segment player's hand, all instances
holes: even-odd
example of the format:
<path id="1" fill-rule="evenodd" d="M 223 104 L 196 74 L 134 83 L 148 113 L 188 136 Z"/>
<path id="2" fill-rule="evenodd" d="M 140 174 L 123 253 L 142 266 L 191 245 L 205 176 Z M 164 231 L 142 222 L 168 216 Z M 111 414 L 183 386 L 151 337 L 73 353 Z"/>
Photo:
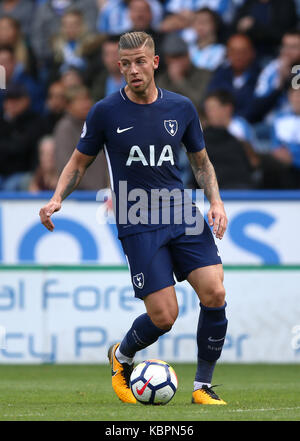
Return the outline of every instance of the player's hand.
<path id="1" fill-rule="evenodd" d="M 215 201 L 217 202 L 212 202 L 209 210 L 207 214 L 208 220 L 210 226 L 213 226 L 213 233 L 218 239 L 222 239 L 227 227 L 228 220 L 225 212 L 224 205 L 222 201 Z"/>
<path id="2" fill-rule="evenodd" d="M 51 215 L 55 212 L 59 211 L 61 207 L 61 203 L 58 202 L 53 200 L 50 200 L 45 206 L 41 208 L 39 214 L 41 221 L 41 222 L 49 231 L 53 231 L 54 229 L 54 225 L 51 219 Z"/>

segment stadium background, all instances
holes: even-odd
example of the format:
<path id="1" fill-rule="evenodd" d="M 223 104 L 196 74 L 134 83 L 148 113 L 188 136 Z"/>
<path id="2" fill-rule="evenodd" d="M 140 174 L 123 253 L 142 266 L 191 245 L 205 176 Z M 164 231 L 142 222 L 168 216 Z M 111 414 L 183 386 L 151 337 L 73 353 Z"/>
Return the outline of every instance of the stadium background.
<path id="1" fill-rule="evenodd" d="M 136 315 L 143 310 L 142 302 L 134 299 L 128 270 L 117 238 L 115 225 L 103 220 L 104 205 L 97 196 L 98 189 L 107 187 L 106 167 L 102 155 L 97 164 L 101 177 L 91 174 L 82 187 L 67 199 L 60 213 L 53 216 L 56 230 L 50 234 L 40 224 L 38 211 L 51 196 L 59 172 L 76 144 L 87 111 L 94 101 L 119 88 L 122 83 L 114 71 L 116 41 L 121 32 L 137 28 L 139 23 L 145 23 L 142 11 L 133 28 L 127 2 L 119 0 L 103 1 L 4 1 L 0 3 L 0 63 L 4 67 L 6 88 L 1 89 L 0 152 L 0 364 L 82 364 L 107 363 L 106 354 L 110 343 L 121 338 Z M 208 140 L 207 149 L 213 158 L 218 175 L 224 167 L 228 172 L 221 179 L 221 191 L 229 219 L 227 235 L 218 245 L 225 267 L 225 286 L 227 293 L 229 327 L 221 362 L 244 363 L 299 363 L 300 357 L 300 243 L 298 228 L 300 220 L 299 139 L 300 117 L 292 106 L 288 93 L 293 65 L 285 74 L 275 69 L 266 81 L 267 70 L 282 54 L 282 41 L 290 31 L 296 42 L 300 62 L 300 40 L 295 29 L 299 26 L 300 2 L 285 2 L 285 17 L 274 30 L 274 14 L 262 16 L 261 1 L 154 1 L 134 0 L 132 8 L 151 11 L 148 31 L 153 32 L 159 48 L 162 62 L 161 71 L 157 73 L 157 82 L 191 96 L 197 106 Z M 226 44 L 235 33 L 246 34 L 256 48 L 255 62 L 259 65 L 255 84 L 243 99 L 251 106 L 246 110 L 237 111 L 240 87 L 234 84 L 234 76 L 222 85 L 221 95 L 214 96 L 230 120 L 214 122 L 205 106 L 207 93 L 221 92 L 208 86 L 230 65 L 226 57 Z M 180 315 L 171 332 L 137 358 L 156 357 L 173 362 L 194 362 L 196 354 L 195 336 L 198 312 L 197 301 L 188 285 L 183 282 L 177 286 Z M 207 36 L 209 56 L 197 53 L 192 14 L 203 7 L 213 10 L 222 32 Z M 60 30 L 60 24 L 69 7 L 76 9 L 73 19 L 85 20 L 85 30 L 69 41 L 66 35 L 73 30 Z M 194 77 L 188 75 L 189 70 L 176 66 L 182 78 L 172 77 L 172 62 L 186 63 L 186 56 L 193 67 Z M 292 134 L 289 139 L 276 137 L 276 121 L 281 115 L 293 118 L 283 122 L 283 134 Z M 18 31 L 16 39 L 8 37 L 7 16 L 14 17 Z M 195 184 L 183 156 L 182 171 L 186 186 L 190 188 Z M 251 29 L 238 22 L 252 12 L 257 28 Z M 197 73 L 207 80 L 206 89 L 197 95 L 199 80 Z M 257 91 L 259 80 L 267 82 L 265 95 L 261 96 Z M 263 24 L 256 22 L 266 20 L 265 33 L 258 37 Z M 13 74 L 8 70 L 8 57 L 14 65 Z M 82 49 L 83 41 L 91 45 L 87 53 Z M 277 153 L 283 145 L 290 155 Z M 228 156 L 222 141 L 217 136 L 227 140 Z M 270 100 L 261 112 L 262 99 Z M 76 23 L 65 23 L 65 28 L 76 27 Z M 272 1 L 272 7 L 277 8 L 280 2 Z M 238 173 L 246 164 L 247 173 Z"/>

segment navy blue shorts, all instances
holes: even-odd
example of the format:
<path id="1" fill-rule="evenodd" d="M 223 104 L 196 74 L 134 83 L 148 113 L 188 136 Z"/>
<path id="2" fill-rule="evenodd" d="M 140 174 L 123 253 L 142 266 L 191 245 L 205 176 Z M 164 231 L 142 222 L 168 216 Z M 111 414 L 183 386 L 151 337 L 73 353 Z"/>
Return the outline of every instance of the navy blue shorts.
<path id="1" fill-rule="evenodd" d="M 222 263 L 212 233 L 208 224 L 204 221 L 203 233 L 196 235 L 185 235 L 185 225 L 168 225 L 152 231 L 127 236 L 121 239 L 123 249 L 127 259 L 133 285 L 135 296 L 141 299 L 149 294 L 164 288 L 175 284 L 174 274 L 178 282 L 185 280 L 190 272 L 198 268 Z"/>

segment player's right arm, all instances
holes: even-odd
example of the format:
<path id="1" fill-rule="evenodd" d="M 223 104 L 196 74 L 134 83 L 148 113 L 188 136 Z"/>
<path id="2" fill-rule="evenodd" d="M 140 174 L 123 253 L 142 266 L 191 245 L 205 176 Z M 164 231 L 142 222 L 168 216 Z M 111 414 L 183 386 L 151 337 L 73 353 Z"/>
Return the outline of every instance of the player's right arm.
<path id="1" fill-rule="evenodd" d="M 102 108 L 100 102 L 92 107 L 88 115 L 81 134 L 80 140 L 71 157 L 61 173 L 53 196 L 49 202 L 40 210 L 40 216 L 42 224 L 50 231 L 53 231 L 54 225 L 51 219 L 51 215 L 55 212 L 59 211 L 63 200 L 76 189 L 87 169 L 92 163 L 103 146 L 104 145 L 103 136 L 103 127 L 105 124 Z"/>
<path id="2" fill-rule="evenodd" d="M 82 153 L 77 149 L 75 149 L 70 159 L 64 168 L 60 176 L 53 196 L 49 202 L 43 207 L 41 209 L 39 213 L 41 222 L 49 231 L 53 231 L 54 225 L 51 219 L 51 215 L 55 212 L 59 211 L 63 200 L 76 189 L 87 169 L 94 160 L 96 156 L 87 155 Z"/>

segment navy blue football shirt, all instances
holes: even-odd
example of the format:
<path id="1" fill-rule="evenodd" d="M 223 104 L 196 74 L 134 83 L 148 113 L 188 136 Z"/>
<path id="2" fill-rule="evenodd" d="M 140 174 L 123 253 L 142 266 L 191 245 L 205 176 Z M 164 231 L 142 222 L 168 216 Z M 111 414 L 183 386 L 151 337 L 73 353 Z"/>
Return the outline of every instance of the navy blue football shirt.
<path id="1" fill-rule="evenodd" d="M 120 239 L 125 236 L 152 229 L 153 230 L 162 227 L 161 217 L 158 223 L 151 222 L 149 207 L 142 206 L 145 201 L 141 203 L 140 217 L 141 221 L 137 224 L 130 222 L 130 217 L 119 210 L 126 208 L 126 213 L 130 214 L 130 209 L 140 200 L 138 194 L 143 191 L 148 197 L 151 202 L 151 191 L 165 189 L 169 191 L 178 189 L 183 192 L 183 185 L 180 174 L 179 163 L 180 150 L 185 147 L 188 152 L 196 152 L 205 148 L 202 129 L 196 109 L 189 99 L 181 95 L 162 89 L 158 89 L 158 96 L 156 101 L 150 104 L 138 104 L 131 101 L 127 96 L 124 89 L 108 96 L 94 105 L 88 115 L 77 148 L 82 153 L 93 156 L 98 154 L 100 150 L 104 148 L 109 169 L 111 185 L 116 197 L 116 217 Z M 142 210 L 147 211 L 146 220 Z"/>

